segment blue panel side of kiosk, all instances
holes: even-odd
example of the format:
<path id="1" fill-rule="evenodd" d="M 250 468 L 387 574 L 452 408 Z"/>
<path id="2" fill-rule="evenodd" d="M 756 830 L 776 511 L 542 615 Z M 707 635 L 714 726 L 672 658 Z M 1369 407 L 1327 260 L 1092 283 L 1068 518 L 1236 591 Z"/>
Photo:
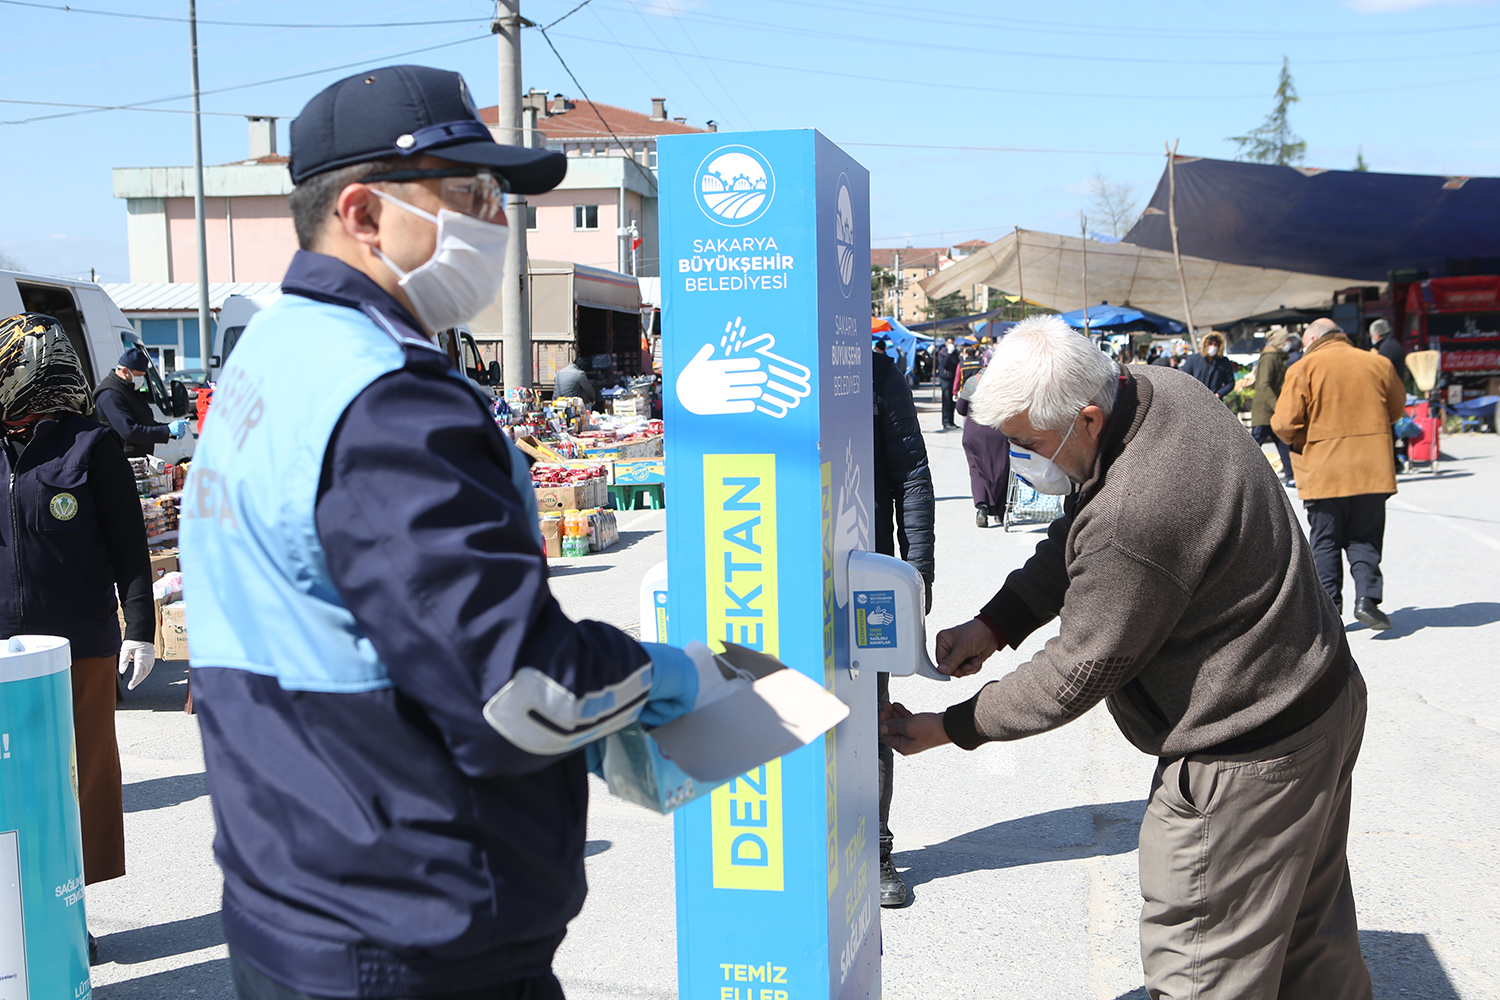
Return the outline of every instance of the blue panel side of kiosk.
<path id="1" fill-rule="evenodd" d="M 830 687 L 856 710 L 838 731 L 679 810 L 675 817 L 680 996 L 721 1000 L 776 1000 L 869 995 L 878 976 L 878 908 L 861 917 L 879 887 L 875 867 L 874 677 L 848 675 L 846 628 L 834 629 L 832 656 L 827 648 L 828 600 L 836 548 L 869 547 L 871 504 L 868 302 L 867 174 L 813 131 L 666 136 L 659 145 L 667 453 L 674 475 L 668 525 L 670 641 L 728 640 L 764 650 Z M 835 208 L 841 175 L 852 206 L 855 261 L 837 251 Z M 854 901 L 852 924 L 866 933 L 851 947 L 848 891 L 863 871 L 869 890 Z M 840 336 L 840 316 L 864 322 L 864 335 Z"/>

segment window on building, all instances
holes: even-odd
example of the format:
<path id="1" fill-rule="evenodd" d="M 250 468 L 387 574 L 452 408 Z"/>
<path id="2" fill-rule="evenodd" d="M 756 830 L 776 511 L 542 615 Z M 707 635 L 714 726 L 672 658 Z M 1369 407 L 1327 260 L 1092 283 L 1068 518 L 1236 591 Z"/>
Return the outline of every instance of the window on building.
<path id="1" fill-rule="evenodd" d="M 575 230 L 597 230 L 599 226 L 598 212 L 599 205 L 574 205 L 575 219 Z"/>
<path id="2" fill-rule="evenodd" d="M 526 216 L 527 222 L 526 227 L 528 231 L 536 231 L 538 227 L 538 210 L 537 206 L 531 205 L 526 205 Z"/>

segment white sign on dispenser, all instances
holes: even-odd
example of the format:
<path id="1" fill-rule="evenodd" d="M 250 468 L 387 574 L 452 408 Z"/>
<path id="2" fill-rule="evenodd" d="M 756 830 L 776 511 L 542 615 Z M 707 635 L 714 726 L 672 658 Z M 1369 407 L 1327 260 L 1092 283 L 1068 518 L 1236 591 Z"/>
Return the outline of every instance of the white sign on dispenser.
<path id="1" fill-rule="evenodd" d="M 925 583 L 914 566 L 890 556 L 858 550 L 849 553 L 847 567 L 850 601 L 848 605 L 850 672 L 867 669 L 899 676 L 917 675 L 943 681 L 951 679 L 938 671 L 927 653 L 925 627 Z"/>

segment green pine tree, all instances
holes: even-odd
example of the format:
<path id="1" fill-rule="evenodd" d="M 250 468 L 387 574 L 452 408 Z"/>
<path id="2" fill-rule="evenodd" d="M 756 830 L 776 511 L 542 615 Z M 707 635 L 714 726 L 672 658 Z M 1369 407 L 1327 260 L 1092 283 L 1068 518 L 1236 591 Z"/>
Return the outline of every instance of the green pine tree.
<path id="1" fill-rule="evenodd" d="M 1357 157 L 1355 165 L 1352 169 L 1356 172 L 1368 172 L 1370 168 L 1368 163 L 1363 156 L 1362 151 L 1362 145 L 1357 149 Z"/>
<path id="2" fill-rule="evenodd" d="M 1276 103 L 1261 125 L 1244 135 L 1227 137 L 1241 147 L 1236 159 L 1253 162 L 1287 165 L 1303 161 L 1307 143 L 1292 132 L 1288 120 L 1288 113 L 1291 106 L 1299 101 L 1289 69 L 1289 60 L 1284 55 L 1275 96 Z"/>

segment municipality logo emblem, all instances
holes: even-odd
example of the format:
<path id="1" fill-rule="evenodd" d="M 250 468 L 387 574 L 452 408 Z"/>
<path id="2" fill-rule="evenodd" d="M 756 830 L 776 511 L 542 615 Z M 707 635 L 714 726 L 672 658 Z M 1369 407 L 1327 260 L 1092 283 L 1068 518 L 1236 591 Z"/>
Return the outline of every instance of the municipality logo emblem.
<path id="1" fill-rule="evenodd" d="M 718 148 L 709 154 L 700 165 L 695 176 L 695 196 L 700 209 L 712 220 L 728 226 L 744 226 L 760 218 L 769 208 L 774 197 L 775 185 L 774 173 L 768 161 L 756 150 L 744 145 L 731 145 Z"/>
<path id="2" fill-rule="evenodd" d="M 62 492 L 53 497 L 49 505 L 50 512 L 56 520 L 65 521 L 73 519 L 79 511 L 78 502 L 72 493 Z"/>
<path id="3" fill-rule="evenodd" d="M 840 173 L 836 199 L 834 232 L 837 255 L 837 267 L 843 295 L 847 297 L 852 293 L 855 259 L 854 234 L 854 216 L 848 176 Z"/>

